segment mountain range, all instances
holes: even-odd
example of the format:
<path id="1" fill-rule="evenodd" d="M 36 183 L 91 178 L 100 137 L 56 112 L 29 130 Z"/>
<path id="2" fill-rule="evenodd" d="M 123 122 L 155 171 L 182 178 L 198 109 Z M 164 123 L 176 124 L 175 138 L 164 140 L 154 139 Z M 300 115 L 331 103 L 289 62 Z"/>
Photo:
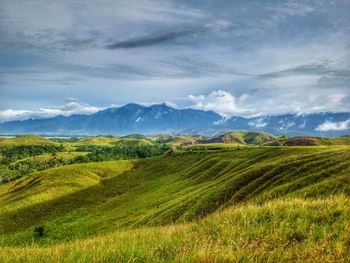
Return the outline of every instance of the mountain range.
<path id="1" fill-rule="evenodd" d="M 330 113 L 330 112 L 301 115 L 289 114 L 270 116 L 263 116 L 248 118 L 235 116 L 228 118 L 224 118 L 215 112 L 192 109 L 177 109 L 170 107 L 165 104 L 159 104 L 148 106 L 144 106 L 134 103 L 130 103 L 126 105 L 118 108 L 108 108 L 90 115 L 83 115 L 79 114 L 68 116 L 58 116 L 50 118 L 40 119 L 30 119 L 19 121 L 13 121 L 0 123 L 0 134 L 9 134 L 13 135 L 35 133 L 51 135 L 122 135 L 134 133 L 145 134 L 157 134 L 161 133 L 184 134 L 196 134 L 211 135 L 234 130 L 259 131 L 268 132 L 274 134 L 286 134 L 291 136 L 300 135 L 327 136 L 337 136 L 348 135 L 350 132 L 350 113 Z"/>

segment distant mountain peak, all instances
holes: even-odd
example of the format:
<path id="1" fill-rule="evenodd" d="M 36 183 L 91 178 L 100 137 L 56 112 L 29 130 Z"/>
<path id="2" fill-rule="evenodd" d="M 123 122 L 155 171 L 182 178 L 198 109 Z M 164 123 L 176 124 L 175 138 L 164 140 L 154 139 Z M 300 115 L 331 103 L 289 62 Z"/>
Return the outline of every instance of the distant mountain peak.
<path id="1" fill-rule="evenodd" d="M 145 106 L 132 102 L 120 107 L 109 108 L 90 115 L 84 115 L 58 116 L 53 118 L 18 121 L 14 121 L 5 123 L 0 123 L 0 134 L 23 134 L 38 133 L 50 135 L 64 134 L 67 135 L 122 135 L 134 133 L 147 134 L 168 133 L 197 134 L 210 135 L 220 133 L 224 131 L 241 130 L 266 132 L 274 134 L 284 133 L 290 135 L 336 136 L 349 134 L 348 120 L 350 119 L 350 113 L 329 113 L 317 114 L 295 115 L 290 114 L 270 116 L 263 116 L 248 118 L 235 116 L 225 119 L 215 112 L 189 108 L 183 109 L 179 109 L 173 108 L 165 103 Z"/>
<path id="2" fill-rule="evenodd" d="M 124 105 L 125 106 L 120 107 L 120 109 L 135 109 L 142 108 L 146 108 L 146 107 L 136 103 L 132 102 L 129 103 Z"/>
<path id="3" fill-rule="evenodd" d="M 173 109 L 170 107 L 165 103 L 160 103 L 162 104 L 154 104 L 149 107 L 153 108 L 170 109 L 170 108 Z"/>

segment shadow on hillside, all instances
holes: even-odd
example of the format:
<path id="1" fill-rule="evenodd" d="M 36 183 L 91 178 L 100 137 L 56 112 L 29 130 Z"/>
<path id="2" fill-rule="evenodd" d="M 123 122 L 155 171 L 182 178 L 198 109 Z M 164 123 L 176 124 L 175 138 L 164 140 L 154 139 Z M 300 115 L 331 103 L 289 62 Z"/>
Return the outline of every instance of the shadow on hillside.
<path id="1" fill-rule="evenodd" d="M 92 207 L 104 202 L 108 199 L 122 195 L 126 191 L 135 186 L 131 179 L 128 185 L 125 179 L 122 185 L 119 184 L 121 177 L 127 177 L 130 171 L 127 171 L 110 178 L 101 180 L 98 184 L 89 187 L 60 197 L 56 199 L 43 202 L 43 203 L 36 204 L 5 214 L 0 217 L 0 221 L 2 222 L 2 227 L 0 228 L 1 234 L 6 234 L 18 231 L 41 223 L 47 220 L 51 220 L 64 215 L 74 210 L 85 207 Z"/>
<path id="2" fill-rule="evenodd" d="M 249 159 L 244 162 L 240 159 L 232 159 L 231 154 L 221 154 L 219 159 L 215 154 L 210 158 L 204 159 L 200 157 L 191 160 L 187 158 L 186 169 L 181 167 L 184 160 L 179 158 L 177 162 L 158 161 L 154 162 L 142 161 L 137 164 L 137 171 L 126 171 L 113 177 L 104 179 L 95 185 L 61 197 L 14 211 L 3 215 L 0 219 L 1 224 L 0 234 L 10 234 L 64 216 L 73 211 L 82 208 L 89 208 L 94 209 L 108 201 L 114 201 L 113 210 L 120 204 L 118 198 L 138 187 L 137 194 L 142 184 L 142 180 L 146 180 L 150 185 L 154 182 L 153 188 L 147 189 L 137 198 L 141 199 L 147 197 L 147 192 L 159 191 L 166 196 L 159 195 L 151 196 L 160 199 L 148 201 L 146 209 L 148 213 L 140 217 L 131 218 L 134 224 L 143 224 L 154 225 L 175 222 L 181 219 L 197 219 L 215 211 L 221 206 L 253 199 L 268 191 L 274 197 L 284 196 L 325 180 L 333 175 L 341 175 L 349 166 L 349 154 L 339 152 L 333 155 L 328 153 L 303 155 L 296 158 L 283 160 L 277 165 L 271 155 L 267 156 L 257 155 L 255 160 Z M 183 180 L 173 181 L 175 185 L 168 186 L 169 181 L 172 177 Z M 158 179 L 167 175 L 167 179 L 160 183 L 153 179 Z M 157 205 L 154 201 L 159 201 L 162 205 Z M 173 176 L 177 173 L 177 177 Z"/>

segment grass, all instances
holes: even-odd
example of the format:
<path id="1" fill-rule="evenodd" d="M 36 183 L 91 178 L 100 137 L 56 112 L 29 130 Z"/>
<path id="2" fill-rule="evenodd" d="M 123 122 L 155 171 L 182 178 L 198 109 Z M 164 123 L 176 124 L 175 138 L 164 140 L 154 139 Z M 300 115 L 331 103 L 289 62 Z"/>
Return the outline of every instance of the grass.
<path id="1" fill-rule="evenodd" d="M 130 146 L 128 145 L 137 146 L 135 145 L 142 146 L 151 146 L 154 144 L 151 141 L 144 139 L 125 138 L 120 138 L 115 144 L 117 145 L 121 145 Z"/>
<path id="2" fill-rule="evenodd" d="M 52 145 L 59 146 L 60 144 L 64 145 L 66 151 L 74 151 L 79 146 L 94 146 L 111 147 L 119 145 L 153 145 L 153 141 L 161 141 L 175 146 L 184 145 L 195 145 L 199 147 L 205 147 L 201 145 L 207 145 L 206 148 L 225 148 L 240 145 L 259 145 L 274 142 L 276 142 L 276 137 L 268 133 L 254 132 L 236 131 L 213 137 L 204 138 L 200 136 L 178 135 L 179 136 L 164 135 L 160 135 L 149 137 L 138 135 L 131 135 L 123 137 L 103 136 L 89 137 L 78 139 L 74 141 L 66 141 L 58 142 L 35 135 L 28 135 L 18 136 L 14 138 L 0 138 L 0 147 L 29 146 L 35 146 Z M 339 137 L 329 138 L 304 136 L 292 138 L 290 139 L 294 141 L 298 141 L 302 146 L 304 141 L 307 141 L 306 145 L 309 144 L 321 146 L 342 145 L 350 145 L 350 137 Z"/>
<path id="3" fill-rule="evenodd" d="M 101 235 L 83 240 L 46 247 L 35 245 L 17 248 L 11 247 L 0 248 L 0 260 L 7 262 L 348 262 L 350 255 L 348 247 L 350 240 L 350 205 L 348 197 L 338 196 L 324 199 L 307 200 L 299 199 L 284 199 L 271 201 L 261 205 L 253 204 L 243 204 L 212 215 L 195 223 L 178 224 L 159 227 L 143 227 L 136 229 L 121 230 L 111 234 Z"/>
<path id="4" fill-rule="evenodd" d="M 237 144 L 231 143 L 211 143 L 207 144 L 199 144 L 191 145 L 186 147 L 187 150 L 202 151 L 211 150 L 209 151 L 220 150 L 218 151 L 223 150 L 229 149 L 227 150 L 234 149 L 238 149 L 243 146 L 245 146 L 245 144 L 235 143 Z"/>
<path id="5" fill-rule="evenodd" d="M 157 135 L 150 137 L 152 139 L 150 140 L 167 143 L 174 146 L 188 145 L 192 145 L 197 143 L 201 138 L 202 136 L 181 135 L 174 136 L 172 135 L 167 135 L 163 134 L 165 135 Z"/>
<path id="6" fill-rule="evenodd" d="M 273 135 L 267 133 L 261 132 L 236 131 L 235 131 L 234 132 L 230 132 L 220 135 L 212 137 L 209 138 L 205 140 L 201 140 L 200 143 L 221 143 L 236 144 L 247 145 L 245 144 L 252 145 L 261 145 L 265 143 L 273 142 L 277 142 L 277 137 Z"/>
<path id="7" fill-rule="evenodd" d="M 328 137 L 330 138 L 323 137 L 303 136 L 299 136 L 288 139 L 287 144 L 290 145 L 308 145 L 321 146 L 342 145 L 350 145 L 350 138 L 349 136 L 339 137 Z"/>
<path id="8" fill-rule="evenodd" d="M 82 138 L 72 143 L 72 145 L 85 145 L 83 146 L 90 145 L 106 146 L 110 147 L 114 146 L 115 142 L 118 141 L 118 138 L 114 137 L 107 137 L 100 136 L 96 137 L 92 137 Z"/>
<path id="9" fill-rule="evenodd" d="M 119 262 L 181 261 L 212 262 L 216 261 L 259 262 L 311 261 L 320 262 L 334 261 L 345 262 L 349 258 L 350 148 L 346 146 L 327 147 L 244 147 L 212 152 L 190 152 L 182 155 L 158 157 L 146 159 L 73 165 L 46 170 L 0 186 L 0 260 L 30 262 L 89 262 L 94 261 Z M 44 237 L 34 237 L 33 228 L 43 225 L 46 231 Z"/>
<path id="10" fill-rule="evenodd" d="M 350 145 L 350 138 L 348 135 L 347 137 L 343 137 L 325 138 L 318 138 L 319 145 Z"/>
<path id="11" fill-rule="evenodd" d="M 51 140 L 45 138 L 40 136 L 34 135 L 21 135 L 23 136 L 19 136 L 12 138 L 0 138 L 0 148 L 3 147 L 25 146 L 47 146 L 45 145 L 59 146 L 60 144 Z"/>
<path id="12" fill-rule="evenodd" d="M 96 137 L 92 137 L 82 138 L 72 142 L 64 142 L 63 145 L 68 149 L 73 149 L 79 146 L 93 146 L 112 147 L 122 145 L 153 145 L 153 143 L 143 138 L 137 138 L 129 137 L 121 138 L 109 136 L 103 137 L 105 136 L 98 136 Z"/>

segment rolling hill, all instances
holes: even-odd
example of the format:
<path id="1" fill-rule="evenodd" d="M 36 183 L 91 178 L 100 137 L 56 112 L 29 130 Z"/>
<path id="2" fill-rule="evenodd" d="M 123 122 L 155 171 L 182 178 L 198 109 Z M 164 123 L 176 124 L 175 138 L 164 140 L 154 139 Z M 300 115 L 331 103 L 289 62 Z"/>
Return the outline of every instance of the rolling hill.
<path id="1" fill-rule="evenodd" d="M 288 139 L 286 143 L 289 146 L 299 146 L 308 145 L 319 146 L 324 145 L 322 146 L 331 145 L 350 145 L 350 138 L 349 136 L 330 138 L 319 137 L 305 136 L 299 136 Z"/>
<path id="2" fill-rule="evenodd" d="M 164 156 L 146 159 L 72 165 L 38 172 L 0 186 L 0 259 L 30 262 L 71 262 L 104 260 L 109 261 L 180 261 L 185 258 L 202 262 L 259 259 L 270 261 L 305 260 L 324 261 L 349 259 L 350 255 L 347 248 L 349 240 L 350 149 L 347 145 L 326 147 L 244 147 L 223 152 L 190 152 L 172 156 Z M 45 232 L 43 237 L 33 236 L 33 228 L 43 225 Z M 88 251 L 93 246 L 95 251 Z"/>
<path id="3" fill-rule="evenodd" d="M 23 135 L 12 138 L 0 138 L 0 147 L 31 146 L 58 146 L 62 144 L 67 149 L 71 151 L 80 146 L 90 146 L 111 147 L 123 145 L 125 146 L 132 145 L 141 145 L 150 146 L 156 143 L 165 143 L 176 146 L 207 145 L 207 147 L 221 145 L 224 149 L 231 146 L 228 144 L 251 145 L 263 145 L 278 146 L 279 144 L 277 136 L 262 132 L 236 131 L 213 136 L 191 135 L 173 135 L 163 134 L 150 136 L 146 136 L 138 134 L 129 135 L 122 137 L 106 136 L 86 137 L 78 139 L 59 140 L 57 141 L 49 139 L 36 135 Z M 302 136 L 290 137 L 286 142 L 286 145 L 291 146 L 315 146 L 350 145 L 350 137 L 348 136 L 326 138 L 328 137 Z"/>
<path id="4" fill-rule="evenodd" d="M 220 143 L 239 144 L 248 145 L 246 144 L 253 145 L 262 145 L 268 143 L 275 142 L 277 141 L 277 137 L 267 133 L 257 132 L 237 131 L 235 132 L 231 132 L 216 136 L 214 136 L 208 139 L 199 141 L 199 143 L 205 144 L 208 143 Z"/>
<path id="5" fill-rule="evenodd" d="M 152 145 L 152 142 L 146 138 L 134 138 L 130 136 L 124 137 L 101 136 L 100 136 L 96 136 L 98 137 L 88 137 L 79 139 L 70 144 L 70 145 L 75 146 L 100 146 L 111 147 L 121 145 Z"/>
<path id="6" fill-rule="evenodd" d="M 161 134 L 159 135 L 150 136 L 150 139 L 155 142 L 161 143 L 165 143 L 170 144 L 176 146 L 184 146 L 193 145 L 197 143 L 201 140 L 203 136 L 197 135 L 168 135 L 164 134 L 164 135 Z"/>
<path id="7" fill-rule="evenodd" d="M 21 135 L 23 136 L 19 136 L 12 138 L 0 138 L 0 148 L 2 147 L 6 147 L 25 146 L 31 145 L 34 146 L 57 146 L 60 144 L 58 143 L 53 141 L 37 135 Z"/>

